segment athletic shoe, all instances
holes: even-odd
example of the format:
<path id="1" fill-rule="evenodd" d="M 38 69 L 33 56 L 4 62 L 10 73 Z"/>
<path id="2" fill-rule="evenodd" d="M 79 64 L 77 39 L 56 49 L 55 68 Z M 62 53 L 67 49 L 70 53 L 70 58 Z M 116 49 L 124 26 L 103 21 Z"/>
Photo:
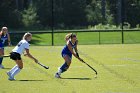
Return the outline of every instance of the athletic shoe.
<path id="1" fill-rule="evenodd" d="M 3 69 L 4 69 L 4 67 L 1 63 L 0 68 Z"/>
<path id="2" fill-rule="evenodd" d="M 61 78 L 59 74 L 57 72 L 55 75 L 56 78 Z"/>
<path id="3" fill-rule="evenodd" d="M 12 81 L 16 79 L 10 75 L 12 74 L 9 72 L 7 72 L 8 77 L 9 76 L 8 80 Z"/>

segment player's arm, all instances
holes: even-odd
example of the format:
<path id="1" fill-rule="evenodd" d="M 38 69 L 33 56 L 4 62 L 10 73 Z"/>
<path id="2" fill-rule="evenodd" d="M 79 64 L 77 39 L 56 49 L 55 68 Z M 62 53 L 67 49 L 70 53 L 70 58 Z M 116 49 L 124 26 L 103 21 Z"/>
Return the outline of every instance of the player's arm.
<path id="1" fill-rule="evenodd" d="M 2 35 L 2 31 L 0 31 L 0 39 Z"/>
<path id="2" fill-rule="evenodd" d="M 76 42 L 76 45 L 74 49 L 77 56 L 79 57 L 77 46 L 78 44 L 78 39 Z"/>
<path id="3" fill-rule="evenodd" d="M 8 32 L 7 34 L 8 38 L 8 44 L 10 47 L 11 43 L 10 36 Z"/>
<path id="4" fill-rule="evenodd" d="M 75 54 L 70 43 L 68 41 L 67 45 L 70 51 L 75 57 L 81 61 L 83 60 Z"/>
<path id="5" fill-rule="evenodd" d="M 78 58 L 76 54 L 74 52 L 70 43 L 69 42 L 68 40 L 67 44 L 68 48 L 73 55 L 77 58 Z"/>
<path id="6" fill-rule="evenodd" d="M 38 62 L 38 60 L 30 54 L 29 49 L 25 49 L 26 53 L 26 54 L 23 55 L 27 56 L 32 59 L 36 62 Z"/>

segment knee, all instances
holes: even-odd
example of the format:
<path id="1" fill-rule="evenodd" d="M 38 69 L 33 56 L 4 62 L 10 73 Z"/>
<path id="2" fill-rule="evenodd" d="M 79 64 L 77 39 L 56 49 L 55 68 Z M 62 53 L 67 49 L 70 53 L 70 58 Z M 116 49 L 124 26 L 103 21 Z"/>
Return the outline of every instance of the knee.
<path id="1" fill-rule="evenodd" d="M 18 66 L 20 65 L 17 66 L 21 69 L 23 69 L 23 66 L 22 65 Z"/>
<path id="2" fill-rule="evenodd" d="M 21 69 L 23 69 L 23 66 L 18 67 Z"/>
<path id="3" fill-rule="evenodd" d="M 66 69 L 68 69 L 70 66 L 71 65 L 67 65 Z"/>
<path id="4" fill-rule="evenodd" d="M 69 69 L 70 65 L 70 63 L 65 63 L 67 64 L 65 69 L 67 69 L 65 70 Z"/>

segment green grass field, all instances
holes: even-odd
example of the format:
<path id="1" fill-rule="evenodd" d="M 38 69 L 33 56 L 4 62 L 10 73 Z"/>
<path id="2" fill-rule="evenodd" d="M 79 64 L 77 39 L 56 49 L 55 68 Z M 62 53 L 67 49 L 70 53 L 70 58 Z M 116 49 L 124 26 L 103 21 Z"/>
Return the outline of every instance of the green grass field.
<path id="1" fill-rule="evenodd" d="M 15 63 L 11 60 L 9 58 L 5 58 L 3 62 L 5 69 L 0 69 L 0 93 L 140 93 L 140 67 L 139 69 L 140 63 L 140 44 L 123 44 L 125 45 L 120 44 L 116 45 L 115 44 L 113 45 L 80 45 L 78 46 L 79 52 L 81 57 L 94 68 L 98 71 L 98 75 L 97 78 L 94 78 L 95 73 L 87 66 L 76 59 L 74 57 L 70 68 L 68 71 L 62 74 L 63 79 L 58 79 L 54 78 L 54 75 L 60 65 L 63 64 L 63 60 L 60 54 L 63 47 L 64 46 L 31 46 L 30 49 L 31 53 L 38 58 L 39 61 L 51 68 L 48 70 L 45 69 L 36 64 L 30 59 L 26 57 L 23 57 L 24 63 L 24 69 L 15 77 L 17 81 L 11 81 L 7 80 L 8 76 L 6 74 L 7 71 L 15 65 Z M 13 47 L 6 47 L 5 50 L 5 54 L 7 54 L 11 51 Z"/>

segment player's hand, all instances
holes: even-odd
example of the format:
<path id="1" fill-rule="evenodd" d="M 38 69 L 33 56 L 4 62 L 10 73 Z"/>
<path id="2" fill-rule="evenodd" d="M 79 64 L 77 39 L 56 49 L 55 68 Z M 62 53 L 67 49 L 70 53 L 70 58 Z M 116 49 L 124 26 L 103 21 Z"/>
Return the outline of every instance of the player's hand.
<path id="1" fill-rule="evenodd" d="M 38 63 L 38 60 L 36 59 L 33 60 L 37 63 Z"/>
<path id="2" fill-rule="evenodd" d="M 27 56 L 27 53 L 23 53 L 24 56 Z"/>
<path id="3" fill-rule="evenodd" d="M 79 54 L 76 52 L 77 57 L 79 57 Z"/>

